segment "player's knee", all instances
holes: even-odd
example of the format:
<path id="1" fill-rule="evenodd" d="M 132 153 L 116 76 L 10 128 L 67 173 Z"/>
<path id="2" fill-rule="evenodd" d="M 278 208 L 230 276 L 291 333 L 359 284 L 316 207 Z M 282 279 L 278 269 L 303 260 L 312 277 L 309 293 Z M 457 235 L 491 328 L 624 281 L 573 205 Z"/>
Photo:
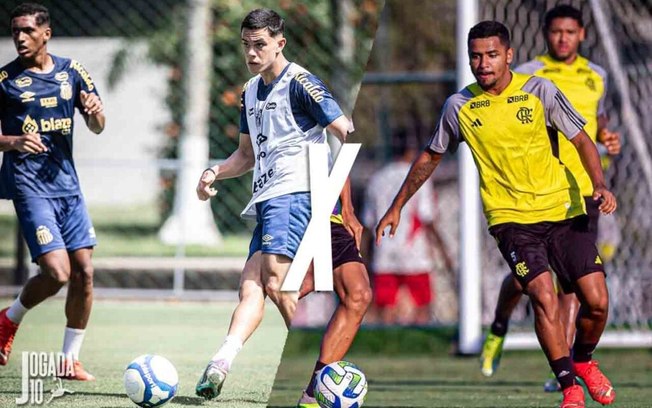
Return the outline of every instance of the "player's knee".
<path id="1" fill-rule="evenodd" d="M 276 303 L 280 300 L 282 294 L 281 289 L 282 284 L 280 280 L 272 277 L 267 279 L 265 283 L 265 291 L 267 295 Z"/>
<path id="2" fill-rule="evenodd" d="M 360 287 L 353 290 L 348 293 L 344 302 L 347 309 L 357 312 L 363 316 L 371 303 L 372 299 L 372 291 L 368 285 L 360 285 Z"/>
<path id="3" fill-rule="evenodd" d="M 58 286 L 62 286 L 68 283 L 70 279 L 70 271 L 65 268 L 59 267 L 50 267 L 45 269 L 47 275 L 53 283 L 53 284 Z"/>
<path id="4" fill-rule="evenodd" d="M 79 269 L 75 270 L 71 277 L 71 282 L 81 285 L 86 286 L 93 286 L 94 269 L 92 265 L 88 264 L 83 266 Z"/>
<path id="5" fill-rule="evenodd" d="M 558 303 L 557 298 L 554 292 L 550 291 L 540 291 L 535 294 L 529 294 L 535 308 L 540 316 L 553 321 L 558 318 Z"/>
<path id="6" fill-rule="evenodd" d="M 590 302 L 587 306 L 590 315 L 592 319 L 597 320 L 606 320 L 608 315 L 608 296 L 603 298 L 599 298 L 595 300 Z"/>

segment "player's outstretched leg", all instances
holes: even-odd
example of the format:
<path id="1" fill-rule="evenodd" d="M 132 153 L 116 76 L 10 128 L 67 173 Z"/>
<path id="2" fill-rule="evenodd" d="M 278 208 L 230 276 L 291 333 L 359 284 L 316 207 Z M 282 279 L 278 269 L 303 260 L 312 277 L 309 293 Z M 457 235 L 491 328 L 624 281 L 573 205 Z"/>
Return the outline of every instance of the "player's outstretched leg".
<path id="1" fill-rule="evenodd" d="M 87 381 L 94 381 L 95 377 L 84 369 L 79 357 L 92 307 L 93 299 L 93 276 L 94 272 L 91 260 L 93 248 L 83 248 L 70 253 L 71 273 L 65 309 L 67 319 L 62 352 L 67 356 L 66 364 L 72 365 L 72 370 L 64 371 L 73 374 L 61 378 L 68 380 Z"/>
<path id="2" fill-rule="evenodd" d="M 241 276 L 239 296 L 240 300 L 232 316 L 227 337 L 221 347 L 212 358 L 196 385 L 196 394 L 206 399 L 212 399 L 219 396 L 224 382 L 233 362 L 243 345 L 259 325 L 263 317 L 265 295 L 261 278 L 261 253 L 259 251 L 254 253 L 245 265 Z"/>
<path id="3" fill-rule="evenodd" d="M 592 399 L 604 405 L 613 403 L 617 395 L 610 381 L 601 371 L 596 360 L 592 359 L 592 355 L 604 330 L 608 314 L 608 292 L 603 272 L 595 272 L 578 279 L 576 283 L 578 289 L 577 294 L 581 304 L 580 310 L 577 321 L 577 332 L 575 342 L 573 346 L 573 356 L 574 368 L 577 374 L 586 385 Z"/>
<path id="4" fill-rule="evenodd" d="M 372 295 L 367 270 L 362 262 L 347 262 L 334 269 L 334 285 L 340 301 L 328 325 L 322 340 L 319 358 L 315 365 L 310 381 L 297 404 L 298 408 L 317 408 L 318 404 L 314 397 L 314 389 L 316 377 L 316 373 L 326 365 L 343 359 L 350 347 L 371 302 Z"/>
<path id="5" fill-rule="evenodd" d="M 41 270 L 39 274 L 28 280 L 19 296 L 10 307 L 0 311 L 0 365 L 6 365 L 10 354 L 14 337 L 19 325 L 27 311 L 58 292 L 68 281 L 70 277 L 70 266 L 67 252 L 62 249 L 52 251 L 40 256 L 37 260 Z"/>
<path id="6" fill-rule="evenodd" d="M 514 309 L 520 300 L 522 295 L 522 287 L 510 272 L 504 279 L 500 291 L 495 311 L 495 316 L 488 334 L 485 339 L 480 357 L 481 371 L 484 376 L 492 376 L 498 369 L 502 355 L 503 347 L 505 338 L 508 328 L 509 320 Z"/>
<path id="7" fill-rule="evenodd" d="M 577 387 L 573 362 L 570 357 L 564 333 L 564 329 L 559 318 L 558 301 L 550 272 L 544 272 L 533 278 L 527 285 L 527 290 L 533 307 L 535 322 L 535 331 L 552 370 L 560 384 L 563 394 L 562 408 L 584 407 L 584 397 L 583 390 L 580 394 L 581 387 Z"/>
<path id="8" fill-rule="evenodd" d="M 292 261 L 289 257 L 282 255 L 267 253 L 262 254 L 262 277 L 266 295 L 274 302 L 283 318 L 287 328 L 289 329 L 296 310 L 299 297 L 299 292 L 281 291 L 281 287 Z"/>
<path id="9" fill-rule="evenodd" d="M 574 293 L 565 294 L 562 290 L 560 290 L 558 296 L 560 315 L 561 322 L 565 330 L 565 334 L 569 350 L 572 349 L 572 345 L 574 341 L 576 328 L 576 320 L 579 309 L 579 301 Z M 555 376 L 551 373 L 549 378 L 544 382 L 544 392 L 557 392 L 561 391 L 561 387 Z"/>

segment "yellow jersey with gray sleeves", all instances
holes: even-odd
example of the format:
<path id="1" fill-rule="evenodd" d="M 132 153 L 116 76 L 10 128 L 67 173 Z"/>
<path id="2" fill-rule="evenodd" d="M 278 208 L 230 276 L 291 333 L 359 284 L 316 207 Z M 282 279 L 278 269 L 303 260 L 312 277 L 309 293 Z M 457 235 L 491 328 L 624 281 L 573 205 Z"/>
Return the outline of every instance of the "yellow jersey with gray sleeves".
<path id="1" fill-rule="evenodd" d="M 443 108 L 443 112 L 428 146 L 434 152 L 443 153 L 447 150 L 454 150 L 461 141 L 467 142 L 480 175 L 480 191 L 485 215 L 490 226 L 511 222 L 523 224 L 530 224 L 547 221 L 559 221 L 584 214 L 584 201 L 580 195 L 576 181 L 556 155 L 558 147 L 557 136 L 558 129 L 570 140 L 583 129 L 585 121 L 574 109 L 562 93 L 548 80 L 534 76 L 512 73 L 511 82 L 499 96 L 484 92 L 476 82 L 448 98 Z"/>
<path id="2" fill-rule="evenodd" d="M 603 68 L 583 57 L 579 56 L 570 64 L 555 60 L 550 55 L 546 54 L 537 57 L 533 60 L 519 66 L 515 70 L 521 73 L 539 76 L 550 80 L 558 87 L 569 100 L 580 115 L 586 119 L 585 131 L 595 143 L 598 130 L 598 117 L 606 113 L 604 105 L 607 87 L 607 74 Z M 593 187 L 589 176 L 585 171 L 578 153 L 572 144 L 560 137 L 559 153 L 560 159 L 568 168 L 576 178 L 583 196 L 593 196 Z"/>

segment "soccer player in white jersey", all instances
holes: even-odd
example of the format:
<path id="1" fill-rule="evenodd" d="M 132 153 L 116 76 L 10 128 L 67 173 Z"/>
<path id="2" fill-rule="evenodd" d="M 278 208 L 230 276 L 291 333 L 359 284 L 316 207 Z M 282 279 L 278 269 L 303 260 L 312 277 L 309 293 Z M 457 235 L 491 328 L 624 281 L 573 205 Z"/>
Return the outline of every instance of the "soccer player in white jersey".
<path id="1" fill-rule="evenodd" d="M 275 12 L 266 8 L 250 11 L 241 24 L 241 38 L 247 66 L 250 72 L 256 75 L 245 84 L 242 99 L 239 147 L 226 160 L 204 171 L 197 187 L 198 198 L 205 201 L 216 194 L 216 190 L 210 186 L 217 180 L 237 177 L 253 169 L 252 198 L 241 215 L 258 220 L 250 245 L 248 260 L 243 269 L 240 284 L 240 301 L 234 312 L 226 339 L 209 364 L 196 387 L 196 394 L 210 400 L 219 395 L 225 378 L 237 353 L 262 320 L 266 295 L 275 303 L 289 329 L 296 307 L 299 293 L 295 292 L 282 292 L 280 288 L 311 217 L 308 163 L 308 145 L 326 142 L 326 130 L 344 142 L 350 127 L 350 123 L 322 81 L 297 64 L 289 62 L 282 53 L 287 41 L 283 35 L 285 21 Z"/>

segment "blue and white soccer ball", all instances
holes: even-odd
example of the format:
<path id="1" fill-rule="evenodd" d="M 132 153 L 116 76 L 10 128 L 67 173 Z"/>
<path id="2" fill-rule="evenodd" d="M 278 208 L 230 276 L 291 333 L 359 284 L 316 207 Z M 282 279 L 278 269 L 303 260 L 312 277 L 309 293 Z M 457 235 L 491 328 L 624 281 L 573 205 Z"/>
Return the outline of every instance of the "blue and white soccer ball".
<path id="1" fill-rule="evenodd" d="M 321 408 L 358 408 L 362 406 L 367 390 L 367 382 L 364 373 L 354 364 L 344 361 L 338 361 L 328 365 L 318 372 L 314 392 L 315 397 L 318 403 Z"/>
<path id="2" fill-rule="evenodd" d="M 170 361 L 163 357 L 155 355 L 143 355 L 138 357 L 129 364 L 124 373 L 124 382 L 126 393 L 135 404 L 145 408 L 158 407 L 162 406 L 173 399 L 177 392 L 178 386 L 178 375 L 176 370 Z"/>

